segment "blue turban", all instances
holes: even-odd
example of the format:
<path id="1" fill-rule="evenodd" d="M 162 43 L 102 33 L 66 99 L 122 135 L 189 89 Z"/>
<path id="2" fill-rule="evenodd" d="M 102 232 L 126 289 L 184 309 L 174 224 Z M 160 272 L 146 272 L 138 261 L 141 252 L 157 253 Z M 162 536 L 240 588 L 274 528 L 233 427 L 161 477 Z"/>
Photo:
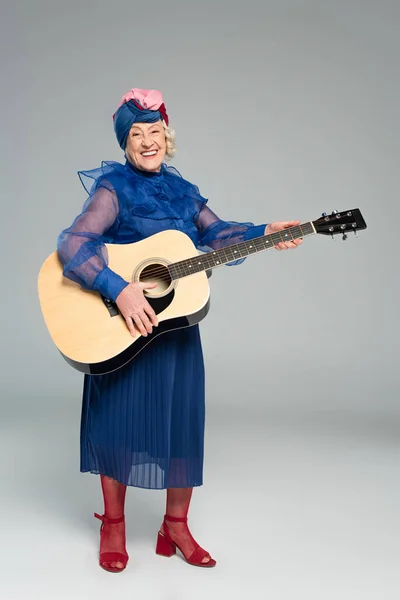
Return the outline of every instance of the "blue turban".
<path id="1" fill-rule="evenodd" d="M 119 145 L 124 151 L 126 146 L 129 132 L 132 126 L 136 122 L 153 123 L 163 119 L 168 126 L 168 116 L 167 116 L 164 104 L 161 104 L 157 110 L 151 110 L 142 108 L 140 104 L 134 100 L 130 100 L 123 103 L 117 110 L 113 118 L 114 124 L 114 128 Z"/>

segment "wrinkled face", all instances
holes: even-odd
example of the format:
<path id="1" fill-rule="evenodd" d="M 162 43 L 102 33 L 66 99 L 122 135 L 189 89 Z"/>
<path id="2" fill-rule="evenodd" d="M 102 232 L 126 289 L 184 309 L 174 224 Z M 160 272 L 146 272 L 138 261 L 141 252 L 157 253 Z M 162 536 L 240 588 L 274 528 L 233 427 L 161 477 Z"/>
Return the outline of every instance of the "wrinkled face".
<path id="1" fill-rule="evenodd" d="M 135 123 L 130 130 L 125 150 L 126 156 L 133 165 L 142 170 L 149 171 L 159 171 L 165 156 L 166 150 L 166 144 L 165 131 L 161 120 L 154 123 Z"/>

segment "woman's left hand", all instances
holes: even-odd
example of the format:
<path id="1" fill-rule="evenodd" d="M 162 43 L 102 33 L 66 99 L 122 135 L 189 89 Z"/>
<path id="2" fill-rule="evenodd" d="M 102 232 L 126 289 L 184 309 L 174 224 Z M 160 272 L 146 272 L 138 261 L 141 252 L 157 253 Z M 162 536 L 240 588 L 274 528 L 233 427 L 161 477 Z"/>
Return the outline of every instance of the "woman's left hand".
<path id="1" fill-rule="evenodd" d="M 294 227 L 300 224 L 300 221 L 284 221 L 282 222 L 275 222 L 268 224 L 265 230 L 265 235 L 267 235 L 281 231 L 287 228 Z M 298 238 L 293 240 L 283 242 L 279 242 L 275 247 L 276 250 L 284 250 L 297 248 L 303 241 L 302 239 Z"/>

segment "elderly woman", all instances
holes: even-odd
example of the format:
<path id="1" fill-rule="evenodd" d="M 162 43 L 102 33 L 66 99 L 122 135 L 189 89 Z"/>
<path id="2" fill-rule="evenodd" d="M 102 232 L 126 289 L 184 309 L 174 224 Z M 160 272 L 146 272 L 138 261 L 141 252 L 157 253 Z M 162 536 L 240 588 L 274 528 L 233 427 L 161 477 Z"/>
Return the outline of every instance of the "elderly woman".
<path id="1" fill-rule="evenodd" d="M 205 411 L 203 359 L 198 325 L 159 335 L 132 361 L 115 372 L 97 376 L 85 375 L 81 424 L 81 471 L 99 474 L 104 498 L 104 515 L 94 515 L 102 521 L 100 541 L 100 565 L 108 571 L 121 572 L 129 561 L 125 545 L 124 503 L 127 486 L 166 490 L 166 513 L 158 534 L 156 553 L 171 557 L 178 547 L 189 564 L 210 568 L 217 563 L 193 538 L 187 526 L 187 518 L 193 487 L 202 485 Z M 175 153 L 174 138 L 160 91 L 132 89 L 124 98 L 113 117 L 115 133 L 126 158 L 125 164 L 104 161 L 100 168 L 78 173 L 89 195 L 82 212 L 58 238 L 58 252 L 64 268 L 64 275 L 82 286 L 115 301 L 131 333 L 137 329 L 146 337 L 158 323 L 156 315 L 143 292 L 154 285 L 128 282 L 108 267 L 104 243 L 132 243 L 166 229 L 177 229 L 187 234 L 200 250 L 216 249 L 295 225 L 298 221 L 258 225 L 221 220 L 209 207 L 196 186 L 184 179 L 175 169 L 163 163 Z M 279 243 L 277 250 L 295 248 L 302 240 Z"/>

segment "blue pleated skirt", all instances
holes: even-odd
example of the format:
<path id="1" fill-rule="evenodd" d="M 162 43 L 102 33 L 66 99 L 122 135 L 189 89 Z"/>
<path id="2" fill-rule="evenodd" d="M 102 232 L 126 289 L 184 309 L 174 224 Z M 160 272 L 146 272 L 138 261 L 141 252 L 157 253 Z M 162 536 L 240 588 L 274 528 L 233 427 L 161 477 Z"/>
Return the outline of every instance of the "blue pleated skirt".
<path id="1" fill-rule="evenodd" d="M 81 426 L 81 471 L 105 475 L 127 485 L 151 489 L 164 489 L 170 487 L 189 487 L 202 485 L 205 411 L 204 386 L 204 365 L 198 325 L 162 334 L 156 338 L 133 360 L 124 367 L 115 372 L 99 376 L 85 376 L 84 384 Z"/>

